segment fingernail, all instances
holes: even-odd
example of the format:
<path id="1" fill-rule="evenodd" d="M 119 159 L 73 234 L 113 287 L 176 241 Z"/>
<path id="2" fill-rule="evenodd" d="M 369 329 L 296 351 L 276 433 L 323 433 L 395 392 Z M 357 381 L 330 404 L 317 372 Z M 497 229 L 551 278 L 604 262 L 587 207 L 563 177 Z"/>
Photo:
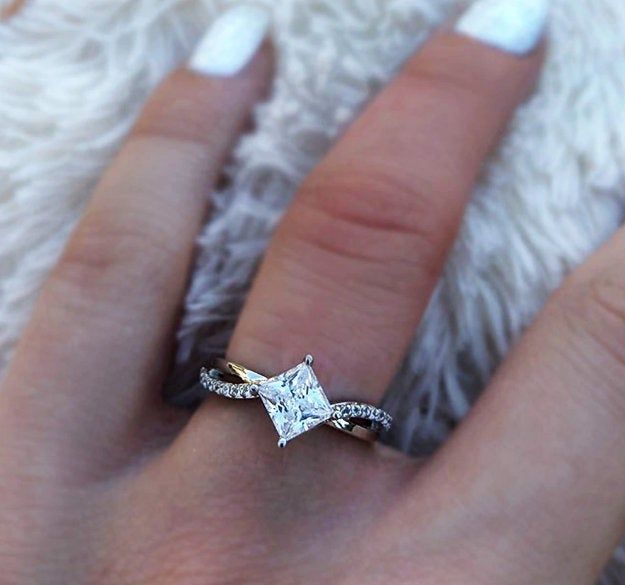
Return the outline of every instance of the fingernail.
<path id="1" fill-rule="evenodd" d="M 455 31 L 507 52 L 521 56 L 528 54 L 539 44 L 547 24 L 549 11 L 549 0 L 476 0 L 457 21 Z"/>
<path id="2" fill-rule="evenodd" d="M 241 5 L 229 10 L 216 19 L 197 46 L 188 63 L 188 68 L 200 74 L 209 76 L 228 77 L 238 74 L 253 58 L 258 51 L 266 36 L 270 25 L 270 18 L 267 11 L 257 5 Z"/>

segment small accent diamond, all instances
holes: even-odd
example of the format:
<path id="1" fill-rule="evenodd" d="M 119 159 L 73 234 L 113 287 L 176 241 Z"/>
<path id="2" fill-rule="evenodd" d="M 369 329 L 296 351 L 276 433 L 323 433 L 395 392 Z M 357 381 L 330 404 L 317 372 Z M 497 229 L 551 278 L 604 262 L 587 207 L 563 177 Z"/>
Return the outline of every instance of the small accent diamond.
<path id="1" fill-rule="evenodd" d="M 333 408 L 324 393 L 309 363 L 306 361 L 293 368 L 263 382 L 258 385 L 258 393 L 279 435 L 281 446 L 299 435 L 332 418 Z"/>

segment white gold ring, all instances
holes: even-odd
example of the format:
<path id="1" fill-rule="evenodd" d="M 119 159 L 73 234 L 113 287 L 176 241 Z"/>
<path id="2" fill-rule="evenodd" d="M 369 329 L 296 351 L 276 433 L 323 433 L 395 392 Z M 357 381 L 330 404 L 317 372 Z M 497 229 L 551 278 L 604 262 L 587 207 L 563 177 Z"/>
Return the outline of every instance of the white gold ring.
<path id="1" fill-rule="evenodd" d="M 253 399 L 260 398 L 275 427 L 279 437 L 278 444 L 282 448 L 292 439 L 324 423 L 349 434 L 368 441 L 376 440 L 381 431 L 388 431 L 392 423 L 392 417 L 381 409 L 371 405 L 357 402 L 348 402 L 330 403 L 313 370 L 313 358 L 309 355 L 298 365 L 280 374 L 270 377 L 266 377 L 239 364 L 224 360 L 216 360 L 216 367 L 211 369 L 201 368 L 200 381 L 205 391 L 231 399 Z"/>

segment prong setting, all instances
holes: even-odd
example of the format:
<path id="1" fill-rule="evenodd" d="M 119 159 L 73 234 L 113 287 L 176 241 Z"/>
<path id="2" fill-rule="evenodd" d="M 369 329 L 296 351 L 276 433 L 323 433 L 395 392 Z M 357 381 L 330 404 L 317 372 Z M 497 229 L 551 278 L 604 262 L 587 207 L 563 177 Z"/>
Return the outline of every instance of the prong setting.
<path id="1" fill-rule="evenodd" d="M 289 441 L 330 419 L 333 411 L 331 405 L 317 379 L 313 370 L 305 361 L 296 366 L 259 384 L 258 394 L 281 439 Z"/>

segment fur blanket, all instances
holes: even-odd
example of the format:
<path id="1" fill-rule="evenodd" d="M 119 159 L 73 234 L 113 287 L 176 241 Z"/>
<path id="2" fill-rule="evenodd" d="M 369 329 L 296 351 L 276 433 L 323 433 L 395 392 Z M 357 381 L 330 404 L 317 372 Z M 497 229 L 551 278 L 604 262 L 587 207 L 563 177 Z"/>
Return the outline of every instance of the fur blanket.
<path id="1" fill-rule="evenodd" d="M 511 345 L 564 276 L 619 226 L 625 207 L 625 4 L 620 0 L 553 0 L 550 51 L 537 94 L 518 112 L 508 137 L 483 174 L 454 250 L 403 369 L 386 404 L 400 420 L 399 431 L 390 439 L 403 448 L 422 453 L 434 448 L 463 416 Z M 83 2 L 29 0 L 16 15 L 0 23 L 0 370 L 6 363 L 43 280 L 57 258 L 98 177 L 125 136 L 147 94 L 170 69 L 183 60 L 212 18 L 233 0 L 90 0 Z M 256 109 L 257 129 L 241 141 L 230 166 L 228 187 L 215 194 L 218 210 L 199 238 L 197 264 L 179 333 L 178 367 L 207 354 L 222 351 L 268 237 L 301 179 L 323 155 L 338 132 L 436 26 L 467 2 L 462 0 L 258 0 L 273 10 L 279 61 L 272 99 Z M 625 567 L 616 562 L 606 573 L 603 583 L 625 583 Z M 0 9 L 12 2 L 0 0 Z"/>

